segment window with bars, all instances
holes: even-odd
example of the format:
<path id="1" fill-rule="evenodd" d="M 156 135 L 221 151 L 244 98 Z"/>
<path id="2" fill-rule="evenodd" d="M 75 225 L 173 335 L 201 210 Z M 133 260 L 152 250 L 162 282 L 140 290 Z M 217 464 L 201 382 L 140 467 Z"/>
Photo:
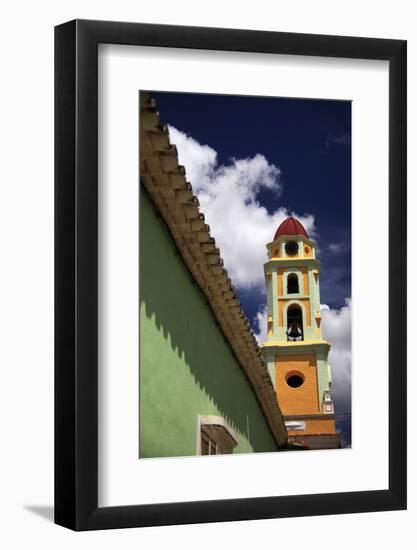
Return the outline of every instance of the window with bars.
<path id="1" fill-rule="evenodd" d="M 210 438 L 210 436 L 202 430 L 201 435 L 201 455 L 212 455 L 221 454 L 220 452 L 220 448 L 218 444 L 214 439 Z"/>
<path id="2" fill-rule="evenodd" d="M 238 443 L 237 437 L 228 425 L 223 417 L 207 416 L 200 417 L 200 455 L 210 455 L 231 454 Z"/>

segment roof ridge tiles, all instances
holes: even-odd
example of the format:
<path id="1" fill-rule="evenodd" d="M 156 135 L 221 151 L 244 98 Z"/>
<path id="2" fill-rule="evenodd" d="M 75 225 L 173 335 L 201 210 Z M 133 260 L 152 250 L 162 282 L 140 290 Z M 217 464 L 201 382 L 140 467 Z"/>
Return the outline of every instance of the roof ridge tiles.
<path id="1" fill-rule="evenodd" d="M 240 365 L 250 380 L 277 444 L 282 446 L 287 440 L 287 430 L 275 394 L 274 388 L 249 321 L 243 311 L 231 280 L 223 264 L 220 251 L 215 245 L 215 239 L 211 236 L 209 225 L 205 223 L 204 213 L 200 212 L 198 198 L 193 194 L 192 185 L 186 179 L 186 169 L 178 163 L 177 147 L 171 143 L 167 126 L 161 124 L 155 100 L 148 94 L 141 94 L 140 117 L 140 142 L 145 144 L 145 155 L 141 146 L 141 178 L 168 227 L 184 261 L 209 303 L 214 315 L 237 358 Z M 183 223 L 179 221 L 182 213 L 187 221 Z"/>

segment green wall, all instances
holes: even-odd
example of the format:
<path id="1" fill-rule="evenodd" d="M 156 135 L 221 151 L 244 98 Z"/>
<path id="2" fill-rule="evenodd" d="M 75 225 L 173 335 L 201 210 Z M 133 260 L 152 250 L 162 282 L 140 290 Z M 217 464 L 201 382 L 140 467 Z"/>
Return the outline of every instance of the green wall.
<path id="1" fill-rule="evenodd" d="M 192 280 L 178 254 L 165 226 L 157 215 L 146 191 L 141 188 L 140 216 L 140 457 L 175 456 L 188 456 L 196 454 L 198 414 L 223 416 L 238 436 L 239 442 L 233 453 L 276 451 L 277 448 L 251 386 L 233 355 L 230 346 L 225 340 L 202 294 Z"/>

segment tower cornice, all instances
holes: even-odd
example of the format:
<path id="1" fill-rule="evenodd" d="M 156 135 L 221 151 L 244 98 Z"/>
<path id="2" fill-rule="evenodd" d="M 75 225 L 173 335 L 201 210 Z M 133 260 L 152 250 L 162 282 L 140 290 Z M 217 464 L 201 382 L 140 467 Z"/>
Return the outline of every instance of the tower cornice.
<path id="1" fill-rule="evenodd" d="M 268 271 L 268 268 L 279 266 L 280 267 L 288 267 L 292 268 L 295 266 L 310 266 L 319 270 L 320 266 L 320 261 L 314 258 L 293 258 L 295 259 L 287 258 L 274 258 L 267 261 L 264 265 L 265 272 Z"/>
<path id="2" fill-rule="evenodd" d="M 330 350 L 330 344 L 325 340 L 308 340 L 287 342 L 283 342 L 275 340 L 271 340 L 264 342 L 261 346 L 262 351 L 278 351 L 288 353 L 292 353 L 296 354 L 308 350 L 327 352 Z"/>
<path id="3" fill-rule="evenodd" d="M 274 245 L 287 241 L 296 239 L 305 242 L 303 243 L 311 246 L 314 247 L 316 246 L 316 242 L 314 240 L 307 238 L 302 235 L 281 235 L 272 241 L 268 243 L 267 243 L 266 247 L 269 248 Z"/>

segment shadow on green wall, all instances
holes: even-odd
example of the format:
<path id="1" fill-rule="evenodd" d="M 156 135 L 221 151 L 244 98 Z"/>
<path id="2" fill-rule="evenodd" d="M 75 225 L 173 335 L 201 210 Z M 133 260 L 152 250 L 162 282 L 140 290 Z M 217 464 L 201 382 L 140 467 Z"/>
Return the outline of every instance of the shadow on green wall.
<path id="1" fill-rule="evenodd" d="M 147 322 L 155 323 L 158 330 L 178 358 L 187 365 L 196 386 L 205 394 L 234 430 L 248 439 L 254 450 L 263 452 L 276 450 L 275 444 L 253 390 L 244 372 L 238 363 L 215 318 L 204 296 L 197 286 L 184 265 L 164 223 L 160 219 L 146 191 L 141 188 L 140 229 L 140 294 L 141 310 L 145 312 Z M 187 399 L 198 401 L 199 397 L 193 395 L 194 389 L 188 385 L 175 384 L 176 371 L 169 372 L 170 363 L 164 367 L 167 378 L 165 383 L 171 384 L 180 410 Z M 150 368 L 153 359 L 149 357 L 149 343 L 147 343 L 146 367 Z M 161 347 L 156 340 L 154 343 L 155 361 Z M 202 409 L 198 414 L 214 414 Z M 162 378 L 154 382 L 162 385 Z M 157 391 L 152 395 L 159 395 Z"/>

